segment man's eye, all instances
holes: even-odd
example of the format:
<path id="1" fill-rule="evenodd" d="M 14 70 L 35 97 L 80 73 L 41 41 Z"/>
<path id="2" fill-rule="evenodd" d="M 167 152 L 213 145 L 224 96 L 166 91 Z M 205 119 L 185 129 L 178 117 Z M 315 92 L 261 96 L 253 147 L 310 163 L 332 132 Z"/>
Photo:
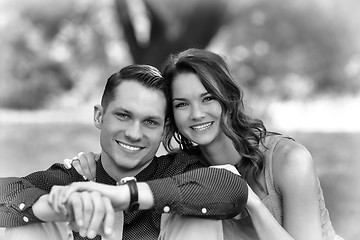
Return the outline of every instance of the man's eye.
<path id="1" fill-rule="evenodd" d="M 146 120 L 145 123 L 150 126 L 157 126 L 160 124 L 156 121 L 152 120 Z"/>
<path id="2" fill-rule="evenodd" d="M 131 117 L 129 115 L 122 113 L 116 113 L 116 116 L 121 119 L 124 120 L 128 119 Z"/>

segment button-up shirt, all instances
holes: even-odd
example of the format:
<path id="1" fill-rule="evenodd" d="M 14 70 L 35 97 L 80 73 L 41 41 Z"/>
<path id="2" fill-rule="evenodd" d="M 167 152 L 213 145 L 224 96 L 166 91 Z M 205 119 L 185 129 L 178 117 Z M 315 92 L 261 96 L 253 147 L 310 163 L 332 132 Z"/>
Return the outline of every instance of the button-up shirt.
<path id="1" fill-rule="evenodd" d="M 154 158 L 151 163 L 136 176 L 138 182 L 147 182 L 154 196 L 154 209 L 140 210 L 133 212 L 124 211 L 124 218 L 123 239 L 157 239 L 160 231 L 161 213 L 167 213 L 217 219 L 227 219 L 235 216 L 245 207 L 247 200 L 247 187 L 245 181 L 237 175 L 223 169 L 207 168 L 207 164 L 196 156 L 184 153 L 175 153 Z M 58 163 L 51 166 L 48 170 L 36 172 L 21 178 L 14 177 L 0 178 L 0 227 L 13 227 L 42 222 L 32 213 L 32 206 L 39 197 L 50 192 L 52 185 L 67 185 L 73 182 L 84 181 L 82 177 L 74 168 L 66 169 L 64 165 Z M 100 159 L 97 163 L 96 182 L 112 185 L 116 185 L 116 181 L 109 176 L 103 168 Z M 74 232 L 74 239 L 84 239 L 78 233 Z M 95 239 L 102 239 L 98 235 Z"/>

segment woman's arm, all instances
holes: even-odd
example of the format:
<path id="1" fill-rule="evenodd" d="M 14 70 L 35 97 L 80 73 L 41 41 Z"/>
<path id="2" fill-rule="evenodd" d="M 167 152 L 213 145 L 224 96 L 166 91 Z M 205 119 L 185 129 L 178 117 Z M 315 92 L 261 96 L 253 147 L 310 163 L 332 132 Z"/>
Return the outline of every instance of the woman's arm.
<path id="1" fill-rule="evenodd" d="M 261 201 L 249 194 L 248 210 L 260 239 L 276 239 L 317 240 L 321 239 L 321 226 L 319 205 L 318 194 L 317 179 L 312 158 L 309 152 L 301 145 L 292 141 L 284 140 L 279 143 L 275 149 L 273 157 L 273 171 L 275 187 L 282 197 L 283 217 L 283 226 L 280 225 Z"/>

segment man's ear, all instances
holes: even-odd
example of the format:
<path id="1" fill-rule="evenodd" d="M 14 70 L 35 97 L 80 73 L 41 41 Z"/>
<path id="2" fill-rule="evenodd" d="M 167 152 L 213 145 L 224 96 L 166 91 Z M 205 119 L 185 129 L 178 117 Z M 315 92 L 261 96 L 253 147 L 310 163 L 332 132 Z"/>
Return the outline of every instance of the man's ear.
<path id="1" fill-rule="evenodd" d="M 94 108 L 94 125 L 99 129 L 101 129 L 103 113 L 103 107 L 100 105 L 95 105 Z"/>

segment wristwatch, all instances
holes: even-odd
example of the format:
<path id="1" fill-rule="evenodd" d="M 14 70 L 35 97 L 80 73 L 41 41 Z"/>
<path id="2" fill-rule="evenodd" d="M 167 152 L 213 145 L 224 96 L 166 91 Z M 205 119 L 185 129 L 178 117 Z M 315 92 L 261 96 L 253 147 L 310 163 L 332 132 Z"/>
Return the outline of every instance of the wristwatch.
<path id="1" fill-rule="evenodd" d="M 117 185 L 125 185 L 125 184 L 129 187 L 130 193 L 130 202 L 129 206 L 128 211 L 132 212 L 138 210 L 139 208 L 138 198 L 138 194 L 137 181 L 135 177 L 123 177 L 118 183 L 117 181 Z"/>

